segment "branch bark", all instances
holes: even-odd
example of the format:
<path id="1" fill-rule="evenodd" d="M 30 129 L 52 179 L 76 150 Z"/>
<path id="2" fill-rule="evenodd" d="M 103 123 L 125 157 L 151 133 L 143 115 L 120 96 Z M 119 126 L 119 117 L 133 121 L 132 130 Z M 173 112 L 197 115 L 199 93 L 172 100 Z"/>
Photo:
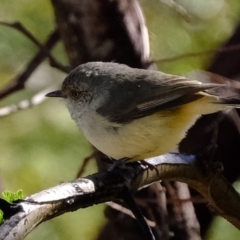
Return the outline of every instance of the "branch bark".
<path id="1" fill-rule="evenodd" d="M 223 177 L 221 173 L 208 168 L 204 169 L 200 167 L 195 157 L 191 155 L 175 154 L 168 154 L 147 160 L 150 164 L 154 164 L 160 173 L 154 169 L 144 166 L 137 162 L 128 164 L 123 167 L 119 166 L 112 171 L 97 173 L 68 183 L 64 183 L 55 187 L 33 195 L 19 202 L 14 204 L 14 208 L 21 209 L 19 211 L 7 219 L 0 228 L 0 240 L 19 240 L 24 238 L 35 227 L 42 222 L 51 219 L 64 213 L 97 204 L 116 199 L 121 197 L 122 190 L 126 186 L 134 192 L 160 180 L 171 180 L 184 182 L 198 191 L 204 196 L 219 215 L 225 218 L 240 230 L 240 196 L 227 180 Z"/>
<path id="2" fill-rule="evenodd" d="M 132 67 L 145 68 L 150 64 L 149 55 L 149 43 L 147 30 L 141 9 L 138 2 L 135 0 L 128 1 L 128 0 L 115 1 L 105 0 L 94 0 L 82 2 L 78 0 L 51 0 L 54 7 L 56 20 L 63 43 L 70 62 L 71 67 L 75 67 L 85 62 L 94 61 L 114 61 L 128 65 Z"/>

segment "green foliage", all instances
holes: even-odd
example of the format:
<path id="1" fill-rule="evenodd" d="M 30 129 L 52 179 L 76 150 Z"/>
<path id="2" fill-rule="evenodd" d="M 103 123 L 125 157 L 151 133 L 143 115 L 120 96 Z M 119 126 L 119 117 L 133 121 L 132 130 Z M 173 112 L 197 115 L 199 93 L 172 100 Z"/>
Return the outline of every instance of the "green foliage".
<path id="1" fill-rule="evenodd" d="M 4 222 L 3 213 L 1 209 L 0 210 L 0 225 Z"/>
<path id="2" fill-rule="evenodd" d="M 18 189 L 20 190 L 17 190 L 17 192 L 13 192 L 8 190 L 3 191 L 2 194 L 2 198 L 10 203 L 11 203 L 17 200 L 22 199 L 23 199 L 23 193 L 22 189 Z"/>
<path id="3" fill-rule="evenodd" d="M 16 191 L 18 192 L 14 192 L 7 190 L 3 191 L 2 194 L 2 198 L 8 202 L 11 203 L 17 200 L 22 199 L 23 199 L 23 192 L 20 188 L 19 190 Z M 4 216 L 4 214 L 2 210 L 0 208 L 0 226 L 4 221 L 3 214 Z"/>
<path id="4" fill-rule="evenodd" d="M 3 212 L 0 208 L 0 225 L 3 224 L 4 221 L 3 216 Z"/>

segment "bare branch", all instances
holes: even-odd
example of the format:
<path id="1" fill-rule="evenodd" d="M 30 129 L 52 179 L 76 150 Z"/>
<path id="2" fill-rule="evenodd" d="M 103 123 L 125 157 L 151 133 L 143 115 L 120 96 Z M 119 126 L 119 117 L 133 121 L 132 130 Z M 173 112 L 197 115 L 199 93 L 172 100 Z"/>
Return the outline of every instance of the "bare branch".
<path id="1" fill-rule="evenodd" d="M 121 0 L 113 1 L 109 0 L 105 1 L 95 0 L 89 1 L 85 1 L 85 4 L 79 4 L 79 0 L 71 0 L 67 1 L 63 0 L 51 0 L 53 5 L 58 28 L 70 62 L 71 67 L 75 67 L 85 62 L 96 61 L 114 61 L 128 65 L 132 67 L 145 68 L 149 66 L 149 43 L 147 30 L 145 25 L 145 21 L 138 1 L 134 0 L 130 1 L 126 0 Z"/>
<path id="2" fill-rule="evenodd" d="M 27 99 L 23 100 L 16 104 L 14 104 L 1 108 L 0 109 L 0 118 L 9 115 L 18 111 L 27 109 L 32 107 L 38 105 L 47 99 L 45 96 L 47 93 L 53 90 L 53 88 L 49 88 L 39 92 L 32 97 L 31 99 Z"/>
<path id="3" fill-rule="evenodd" d="M 181 200 L 177 202 L 180 206 L 179 209 L 181 209 L 181 214 L 180 212 L 181 217 L 179 218 L 182 223 L 182 225 L 185 225 L 185 229 L 189 237 L 189 239 L 200 240 L 202 239 L 200 235 L 200 226 L 196 216 L 194 207 L 192 201 L 181 201 L 184 199 L 186 200 L 191 198 L 190 192 L 188 187 L 186 183 L 175 182 L 175 185 L 178 197 Z"/>
<path id="4" fill-rule="evenodd" d="M 10 23 L 5 22 L 1 21 L 0 20 L 0 25 L 6 26 L 12 28 L 16 29 L 17 30 L 22 33 L 36 45 L 40 48 L 42 48 L 43 47 L 41 43 L 24 27 L 20 22 Z"/>
<path id="5" fill-rule="evenodd" d="M 40 43 L 23 25 L 20 22 L 10 23 L 0 21 L 0 25 L 1 25 L 13 28 L 17 30 L 22 33 L 29 39 L 45 53 L 48 57 L 50 61 L 50 65 L 66 73 L 68 73 L 70 69 L 70 68 L 63 66 L 58 62 L 56 60 L 51 54 L 49 50 L 50 49 L 45 48 L 45 46 Z"/>
<path id="6" fill-rule="evenodd" d="M 12 80 L 11 80 L 9 84 L 4 88 L 0 90 L 0 99 L 2 99 L 8 95 L 12 94 L 12 93 L 17 91 L 23 89 L 26 82 L 29 77 L 40 64 L 48 55 L 47 52 L 49 52 L 58 41 L 59 39 L 59 35 L 57 30 L 56 30 L 52 33 L 51 33 L 44 45 L 43 44 L 45 50 L 43 52 L 42 48 L 36 55 L 28 64 L 25 70 L 18 76 Z"/>
<path id="7" fill-rule="evenodd" d="M 184 7 L 172 0 L 161 0 L 161 2 L 167 5 L 172 8 L 182 16 L 185 20 L 189 21 L 192 17 L 187 11 Z"/>
<path id="8" fill-rule="evenodd" d="M 85 170 L 87 166 L 90 161 L 90 160 L 95 159 L 97 159 L 99 154 L 97 150 L 95 150 L 97 149 L 93 147 L 93 152 L 88 156 L 83 159 L 83 163 L 82 163 L 80 168 L 78 172 L 76 177 L 78 178 L 82 176 L 85 171 Z"/>
<path id="9" fill-rule="evenodd" d="M 166 58 L 153 60 L 154 63 L 164 63 L 169 62 L 176 61 L 191 57 L 197 57 L 212 54 L 217 53 L 228 52 L 235 51 L 239 51 L 240 49 L 240 44 L 234 44 L 236 45 L 232 45 L 224 47 L 217 49 L 208 50 L 204 51 L 197 52 L 184 54 L 177 56 L 169 58 Z"/>
<path id="10" fill-rule="evenodd" d="M 127 186 L 132 191 L 143 188 L 161 179 L 166 180 L 175 180 L 185 182 L 198 191 L 206 198 L 218 214 L 225 218 L 238 228 L 240 229 L 240 196 L 219 172 L 215 172 L 210 169 L 205 171 L 199 167 L 194 156 L 179 154 L 168 154 L 147 160 L 149 163 L 153 164 L 158 168 L 159 174 L 155 170 L 142 165 L 137 162 L 129 164 L 124 167 L 119 167 L 107 172 L 98 173 L 66 183 L 60 185 L 33 195 L 20 202 L 13 206 L 23 209 L 6 220 L 0 228 L 0 240 L 16 240 L 22 239 L 36 226 L 42 222 L 50 219 L 69 211 L 74 211 L 78 209 L 120 198 L 123 187 Z"/>
<path id="11" fill-rule="evenodd" d="M 131 211 L 132 210 L 130 210 L 127 208 L 115 202 L 107 202 L 106 204 L 112 208 L 113 209 L 123 213 L 135 219 L 135 217 Z M 155 227 L 156 225 L 156 223 L 146 218 L 145 219 L 147 223 L 150 227 Z"/>

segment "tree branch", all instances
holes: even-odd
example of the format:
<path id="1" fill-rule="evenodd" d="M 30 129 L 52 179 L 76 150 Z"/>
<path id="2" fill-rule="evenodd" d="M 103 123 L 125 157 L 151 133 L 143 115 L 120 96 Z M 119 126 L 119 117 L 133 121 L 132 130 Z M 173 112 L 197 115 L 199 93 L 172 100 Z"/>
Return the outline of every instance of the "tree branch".
<path id="1" fill-rule="evenodd" d="M 145 68 L 150 65 L 149 52 L 149 43 L 147 30 L 145 25 L 145 21 L 140 7 L 138 1 L 134 0 L 130 1 L 126 0 L 119 0 L 115 1 L 109 0 L 95 0 L 87 1 L 83 4 L 79 4 L 79 0 L 51 0 L 54 9 L 56 20 L 61 38 L 65 47 L 70 63 L 71 67 L 76 67 L 80 64 L 92 61 L 101 61 L 108 62 L 113 61 L 126 64 L 132 67 Z"/>
<path id="2" fill-rule="evenodd" d="M 18 203 L 14 203 L 14 208 L 18 207 L 21 211 L 17 212 L 6 220 L 0 228 L 0 240 L 18 240 L 22 239 L 36 226 L 42 222 L 53 218 L 67 212 L 76 210 L 80 208 L 85 208 L 97 204 L 113 200 L 121 197 L 122 190 L 126 186 L 133 192 L 145 187 L 159 180 L 172 180 L 185 182 L 198 191 L 206 198 L 218 214 L 226 219 L 240 229 L 240 196 L 221 174 L 208 168 L 204 169 L 200 168 L 198 162 L 194 156 L 179 154 L 168 154 L 147 160 L 150 164 L 154 164 L 157 168 L 160 174 L 154 169 L 142 165 L 137 162 L 131 163 L 123 167 L 120 166 L 110 171 L 94 174 L 84 178 L 80 178 L 69 183 L 65 183 L 33 195 Z"/>
<path id="3" fill-rule="evenodd" d="M 22 89 L 24 88 L 25 83 L 34 71 L 47 56 L 48 58 L 48 53 L 54 46 L 58 41 L 59 39 L 59 35 L 57 30 L 56 30 L 52 33 L 51 33 L 47 40 L 41 49 L 36 55 L 28 64 L 25 70 L 18 76 L 12 80 L 8 84 L 5 88 L 1 89 L 0 92 L 0 99 L 2 99 L 8 95 L 12 94 L 12 93 Z"/>
<path id="4" fill-rule="evenodd" d="M 36 39 L 20 22 L 10 23 L 0 21 L 0 25 L 6 26 L 17 30 L 21 33 L 23 34 L 29 39 L 37 46 L 39 47 L 39 49 L 46 53 L 50 61 L 50 65 L 66 73 L 68 73 L 70 70 L 70 68 L 63 66 L 58 62 L 56 60 L 51 54 L 49 50 Z"/>
<path id="5" fill-rule="evenodd" d="M 181 60 L 184 59 L 191 57 L 197 57 L 204 56 L 212 54 L 228 52 L 235 51 L 240 51 L 240 44 L 235 44 L 231 45 L 223 47 L 216 49 L 210 49 L 210 50 L 188 53 L 177 56 L 172 57 L 168 58 L 158 59 L 153 60 L 153 62 L 157 64 L 160 63 L 164 63 Z"/>
<path id="6" fill-rule="evenodd" d="M 48 88 L 44 90 L 39 92 L 29 99 L 27 99 L 23 100 L 16 104 L 14 104 L 0 108 L 0 118 L 1 118 L 16 112 L 19 111 L 31 108 L 32 107 L 38 105 L 47 99 L 45 96 L 47 93 L 53 91 L 51 90 L 55 90 L 52 88 Z"/>

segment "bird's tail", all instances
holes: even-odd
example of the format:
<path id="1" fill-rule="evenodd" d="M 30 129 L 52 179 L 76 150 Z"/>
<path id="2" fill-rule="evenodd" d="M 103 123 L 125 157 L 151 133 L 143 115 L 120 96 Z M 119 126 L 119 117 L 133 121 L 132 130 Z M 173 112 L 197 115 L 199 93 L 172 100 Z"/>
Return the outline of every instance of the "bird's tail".
<path id="1" fill-rule="evenodd" d="M 238 81 L 226 78 L 217 74 L 203 71 L 195 71 L 193 72 L 188 74 L 188 75 L 191 79 L 195 79 L 203 83 L 210 83 L 219 84 L 218 87 L 209 89 L 204 92 L 206 92 L 211 95 L 218 97 L 219 101 L 216 102 L 216 103 L 225 105 L 226 107 L 229 106 L 229 108 L 240 108 L 240 82 Z"/>
<path id="2" fill-rule="evenodd" d="M 222 97 L 220 98 L 221 102 L 218 103 L 223 104 L 229 106 L 231 108 L 240 108 L 240 99 L 234 98 L 235 97 L 230 98 L 232 97 L 226 98 L 222 98 Z"/>
<path id="3" fill-rule="evenodd" d="M 240 81 L 229 79 L 213 73 L 201 71 L 197 71 L 189 74 L 187 75 L 192 79 L 196 79 L 201 82 L 206 83 L 216 83 L 222 85 L 221 87 L 211 89 L 209 93 L 219 97 L 218 100 L 215 105 L 219 104 L 219 107 L 222 107 L 222 110 L 227 109 L 229 109 L 240 108 Z M 238 113 L 234 110 L 227 113 L 226 114 L 226 115 L 235 125 L 239 132 L 240 134 L 240 118 Z"/>

